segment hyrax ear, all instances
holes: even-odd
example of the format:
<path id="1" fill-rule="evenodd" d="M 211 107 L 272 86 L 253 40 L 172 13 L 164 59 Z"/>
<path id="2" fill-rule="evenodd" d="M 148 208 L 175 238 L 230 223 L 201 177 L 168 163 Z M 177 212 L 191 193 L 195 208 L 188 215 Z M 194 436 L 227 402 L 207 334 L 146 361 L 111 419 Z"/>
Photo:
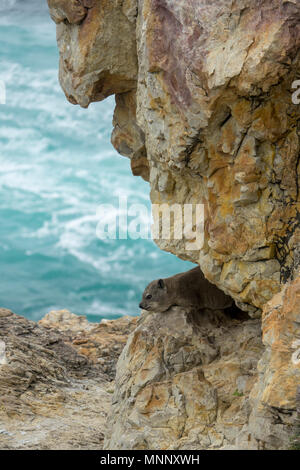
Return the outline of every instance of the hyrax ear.
<path id="1" fill-rule="evenodd" d="M 164 279 L 160 279 L 159 278 L 158 283 L 159 288 L 164 288 L 165 284 L 163 280 Z"/>

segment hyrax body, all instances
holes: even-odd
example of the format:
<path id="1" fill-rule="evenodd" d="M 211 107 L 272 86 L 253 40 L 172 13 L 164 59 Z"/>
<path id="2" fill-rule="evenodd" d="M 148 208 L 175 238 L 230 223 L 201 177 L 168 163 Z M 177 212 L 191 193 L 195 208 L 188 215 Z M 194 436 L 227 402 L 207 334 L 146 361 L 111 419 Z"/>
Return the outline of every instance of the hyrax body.
<path id="1" fill-rule="evenodd" d="M 142 301 L 139 305 L 141 309 L 160 313 L 165 312 L 173 306 L 178 306 L 189 309 L 208 309 L 215 310 L 228 308 L 233 305 L 233 300 L 217 287 L 209 282 L 204 276 L 199 266 L 186 272 L 177 274 L 168 278 L 152 281 L 146 288 L 143 294 Z"/>

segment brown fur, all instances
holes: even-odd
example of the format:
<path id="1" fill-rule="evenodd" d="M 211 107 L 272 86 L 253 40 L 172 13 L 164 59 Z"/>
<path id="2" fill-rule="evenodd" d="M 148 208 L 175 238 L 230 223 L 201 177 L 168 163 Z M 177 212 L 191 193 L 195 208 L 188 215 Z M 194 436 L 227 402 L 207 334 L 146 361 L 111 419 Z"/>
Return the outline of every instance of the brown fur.
<path id="1" fill-rule="evenodd" d="M 178 306 L 190 309 L 206 309 L 214 310 L 227 308 L 233 305 L 233 300 L 217 287 L 209 282 L 204 276 L 199 266 L 186 272 L 177 274 L 168 278 L 152 281 L 146 288 L 143 294 L 142 302 L 140 304 L 140 308 L 151 311 L 158 312 L 164 312 L 173 306 Z"/>

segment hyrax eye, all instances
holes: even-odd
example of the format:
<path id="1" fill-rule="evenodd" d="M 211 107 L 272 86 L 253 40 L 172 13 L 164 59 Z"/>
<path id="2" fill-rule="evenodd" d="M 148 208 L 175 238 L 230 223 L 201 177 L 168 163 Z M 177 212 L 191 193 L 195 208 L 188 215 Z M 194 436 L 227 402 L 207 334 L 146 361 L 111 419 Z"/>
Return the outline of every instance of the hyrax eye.
<path id="1" fill-rule="evenodd" d="M 146 296 L 146 299 L 150 300 L 152 298 L 152 294 L 151 296 L 150 294 Z"/>

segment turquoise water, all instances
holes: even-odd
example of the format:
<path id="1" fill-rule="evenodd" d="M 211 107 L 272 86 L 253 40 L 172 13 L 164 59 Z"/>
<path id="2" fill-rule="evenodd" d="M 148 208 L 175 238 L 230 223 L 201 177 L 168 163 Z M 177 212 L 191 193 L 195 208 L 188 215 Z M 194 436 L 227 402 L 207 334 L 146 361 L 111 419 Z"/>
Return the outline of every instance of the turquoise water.
<path id="1" fill-rule="evenodd" d="M 111 203 L 118 205 L 118 196 L 127 196 L 129 203 L 149 204 L 149 188 L 146 182 L 131 175 L 129 160 L 117 154 L 110 143 L 114 97 L 104 102 L 92 104 L 87 111 L 67 102 L 59 86 L 57 77 L 58 59 L 55 37 L 55 26 L 48 16 L 46 0 L 0 0 L 0 79 L 6 83 L 7 105 L 0 105 L 0 305 L 36 321 L 51 310 L 66 308 L 77 314 L 85 314 L 92 322 L 105 318 L 114 318 L 124 314 L 135 315 L 139 313 L 138 305 L 144 286 L 154 278 L 165 277 L 189 268 L 191 263 L 185 263 L 174 256 L 160 251 L 151 240 L 99 240 L 96 236 L 98 204 Z"/>

